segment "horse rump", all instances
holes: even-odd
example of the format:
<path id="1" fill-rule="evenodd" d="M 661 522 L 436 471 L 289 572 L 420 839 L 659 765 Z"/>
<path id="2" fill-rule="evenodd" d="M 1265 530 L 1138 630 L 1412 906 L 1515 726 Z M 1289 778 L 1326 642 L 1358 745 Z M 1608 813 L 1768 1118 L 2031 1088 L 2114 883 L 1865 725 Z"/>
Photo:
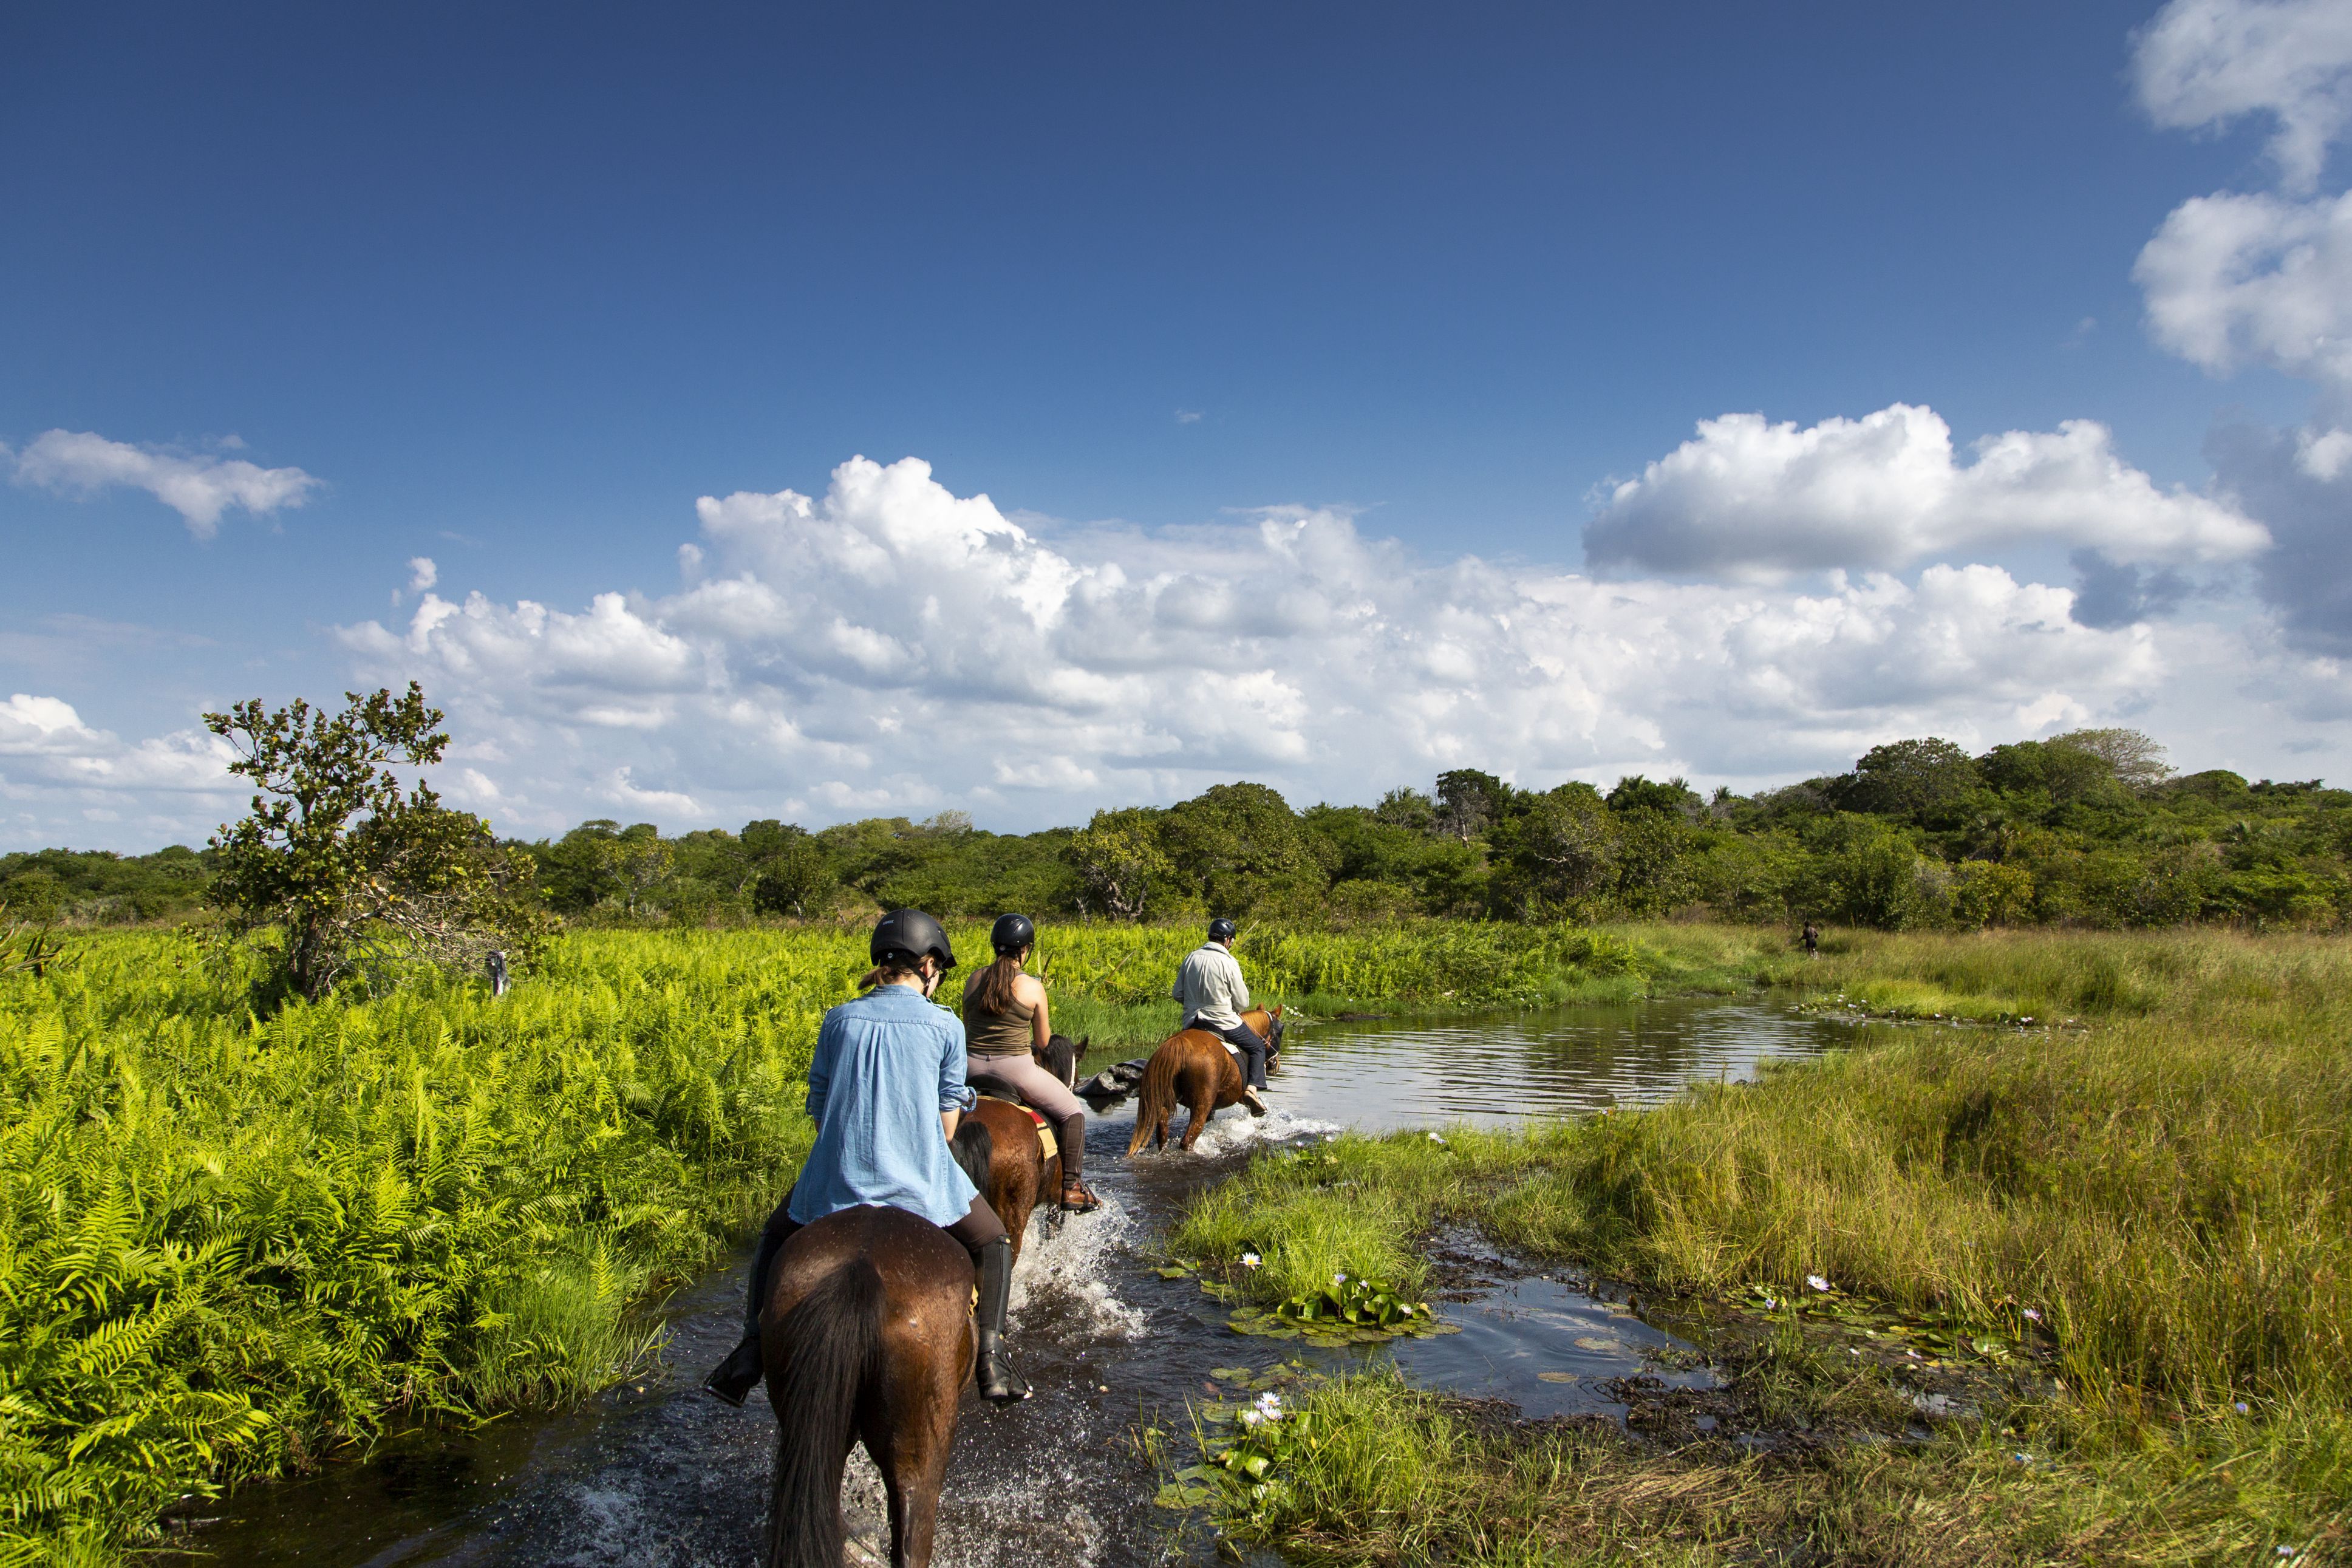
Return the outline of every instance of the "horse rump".
<path id="1" fill-rule="evenodd" d="M 1156 1134 L 1164 1144 L 1166 1129 L 1177 1104 L 1176 1081 L 1187 1054 L 1182 1043 L 1182 1032 L 1162 1043 L 1149 1060 L 1137 1090 L 1136 1123 L 1126 1152 L 1132 1157 Z"/>
<path id="2" fill-rule="evenodd" d="M 782 1366 L 772 1371 L 769 1384 L 778 1430 L 768 1568 L 840 1568 L 845 1538 L 838 1495 L 861 1387 L 880 1373 L 884 1285 L 874 1261 L 860 1255 L 847 1259 L 805 1294 L 762 1339 L 782 1347 Z"/>

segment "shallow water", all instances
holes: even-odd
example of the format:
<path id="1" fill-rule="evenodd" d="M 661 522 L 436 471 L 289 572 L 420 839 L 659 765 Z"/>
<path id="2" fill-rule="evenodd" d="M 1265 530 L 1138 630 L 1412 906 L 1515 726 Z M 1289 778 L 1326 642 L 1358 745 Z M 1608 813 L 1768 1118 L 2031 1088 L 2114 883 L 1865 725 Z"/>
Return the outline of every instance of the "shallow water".
<path id="1" fill-rule="evenodd" d="M 1319 1137 L 1346 1125 L 1370 1131 L 1570 1113 L 1664 1098 L 1693 1079 L 1748 1079 L 1768 1057 L 1809 1054 L 1846 1037 L 1846 1025 L 1747 1002 L 1679 1000 L 1484 1017 L 1304 1023 L 1291 1032 L 1267 1119 L 1227 1111 L 1212 1121 L 1194 1155 L 1120 1156 L 1132 1124 L 1131 1106 L 1089 1121 L 1087 1168 L 1105 1209 L 1031 1234 L 1016 1279 L 1010 1342 L 1037 1396 L 1000 1410 L 967 1395 L 941 1510 L 936 1562 L 945 1568 L 1055 1562 L 1132 1565 L 1163 1561 L 1180 1521 L 1150 1503 L 1159 1479 L 1133 1445 L 1141 1424 L 1185 1428 L 1184 1404 L 1222 1393 L 1208 1369 L 1300 1356 L 1336 1369 L 1392 1355 L 1407 1375 L 1433 1385 L 1513 1401 L 1529 1416 L 1621 1412 L 1600 1386 L 1678 1343 L 1611 1302 L 1550 1279 L 1503 1281 L 1441 1310 L 1462 1333 L 1389 1346 L 1302 1353 L 1299 1342 L 1244 1339 L 1222 1326 L 1226 1311 L 1189 1280 L 1163 1280 L 1148 1270 L 1156 1245 L 1192 1193 L 1236 1171 L 1253 1146 Z M 233 1497 L 190 1540 L 205 1555 L 242 1565 L 576 1564 L 741 1565 L 755 1563 L 774 1423 L 760 1396 L 735 1412 L 698 1393 L 696 1383 L 737 1336 L 741 1289 L 740 1258 L 671 1300 L 663 1367 L 563 1415 L 507 1419 L 471 1436 L 425 1435 L 388 1444 L 374 1459 Z M 879 1489 L 862 1462 L 852 1465 L 852 1521 L 873 1529 Z"/>

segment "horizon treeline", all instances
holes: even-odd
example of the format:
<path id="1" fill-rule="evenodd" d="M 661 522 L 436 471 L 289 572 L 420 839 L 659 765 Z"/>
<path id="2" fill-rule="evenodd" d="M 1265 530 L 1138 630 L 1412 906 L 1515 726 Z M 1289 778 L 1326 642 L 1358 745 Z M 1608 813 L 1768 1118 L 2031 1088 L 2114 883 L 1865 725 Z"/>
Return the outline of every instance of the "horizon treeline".
<path id="1" fill-rule="evenodd" d="M 2352 793 L 2310 782 L 2251 782 L 2222 769 L 2176 776 L 2155 742 L 2131 730 L 2107 729 L 1995 746 L 1979 756 L 1936 737 L 1873 747 L 1851 771 L 1747 796 L 1629 774 L 1606 792 L 1582 783 L 1525 789 L 1473 768 L 1441 773 L 1428 790 L 1393 789 L 1375 805 L 1292 807 L 1270 786 L 1245 782 L 1217 785 L 1175 805 L 1098 810 L 1087 826 L 1004 836 L 976 828 L 965 814 L 866 819 L 811 831 L 776 819 L 666 837 L 652 825 L 594 819 L 558 837 L 523 844 L 549 910 L 575 923 L 727 924 L 759 919 L 854 920 L 891 906 L 978 917 L 1014 909 L 1043 916 L 1125 920 L 1249 919 L 1342 923 L 1421 916 L 1513 920 L 1654 919 L 1697 913 L 1739 921 L 1822 921 L 1888 929 L 1964 929 L 2042 922 L 2139 928 L 2201 921 L 2327 929 L 2352 921 Z M 145 857 L 55 850 L 0 857 L 0 900 L 15 920 L 174 919 L 200 907 L 210 879 L 210 853 L 176 847 Z"/>

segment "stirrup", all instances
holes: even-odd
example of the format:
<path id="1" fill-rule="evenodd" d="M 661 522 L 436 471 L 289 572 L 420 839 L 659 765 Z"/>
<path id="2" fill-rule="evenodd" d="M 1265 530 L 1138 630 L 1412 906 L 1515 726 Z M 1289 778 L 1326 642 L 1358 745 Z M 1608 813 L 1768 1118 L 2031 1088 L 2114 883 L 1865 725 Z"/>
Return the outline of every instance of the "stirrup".
<path id="1" fill-rule="evenodd" d="M 1008 1404 L 1026 1400 L 1033 1393 L 1031 1386 L 1005 1360 L 1002 1349 L 998 1348 L 992 1352 L 982 1356 L 976 1371 L 975 1383 L 982 1396 L 994 1403 Z"/>
<path id="2" fill-rule="evenodd" d="M 1068 1184 L 1064 1188 L 1059 1204 L 1060 1209 L 1066 1213 L 1091 1213 L 1102 1207 L 1101 1200 L 1080 1181 Z M 1077 1201 L 1071 1200 L 1074 1193 L 1077 1195 Z"/>
<path id="3" fill-rule="evenodd" d="M 756 1338 L 747 1337 L 707 1376 L 702 1385 L 705 1390 L 730 1405 L 740 1408 L 763 1374 L 764 1370 L 760 1343 Z"/>

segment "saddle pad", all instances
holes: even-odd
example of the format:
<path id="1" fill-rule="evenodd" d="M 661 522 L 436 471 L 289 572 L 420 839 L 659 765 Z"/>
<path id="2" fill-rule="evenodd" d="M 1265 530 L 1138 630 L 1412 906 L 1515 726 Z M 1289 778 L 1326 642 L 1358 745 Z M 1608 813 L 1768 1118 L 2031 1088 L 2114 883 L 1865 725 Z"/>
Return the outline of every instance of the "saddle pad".
<path id="1" fill-rule="evenodd" d="M 1055 1133 L 1047 1119 L 1032 1108 L 1014 1100 L 992 1094 L 982 1094 L 980 1098 L 1011 1105 L 1027 1114 L 1034 1123 L 1041 1145 L 1042 1158 L 1049 1160 L 1058 1157 L 1058 1143 Z"/>

